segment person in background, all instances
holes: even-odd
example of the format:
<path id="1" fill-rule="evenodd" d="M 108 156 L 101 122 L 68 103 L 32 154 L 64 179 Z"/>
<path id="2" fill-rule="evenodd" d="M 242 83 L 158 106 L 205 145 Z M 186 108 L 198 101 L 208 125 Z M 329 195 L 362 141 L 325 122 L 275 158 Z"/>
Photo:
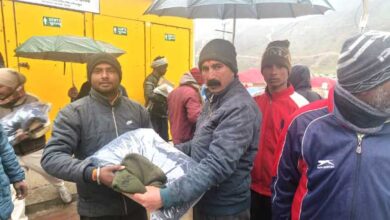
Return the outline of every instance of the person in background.
<path id="1" fill-rule="evenodd" d="M 312 92 L 311 81 L 311 76 L 310 71 L 308 67 L 304 65 L 294 65 L 291 69 L 291 73 L 288 80 L 289 80 L 290 84 L 294 87 L 295 91 L 304 97 L 310 102 L 312 102 L 321 99 L 321 96 L 317 93 L 313 91 Z"/>
<path id="2" fill-rule="evenodd" d="M 286 125 L 280 139 L 274 173 L 272 206 L 273 210 L 273 219 L 301 219 L 334 220 L 357 219 L 389 219 L 390 213 L 390 174 L 390 149 L 390 32 L 368 31 L 347 39 L 344 43 L 339 57 L 337 72 L 338 83 L 329 93 L 329 99 L 315 102 L 299 110 L 294 114 Z"/>
<path id="3" fill-rule="evenodd" d="M 161 83 L 164 75 L 166 74 L 168 66 L 168 62 L 166 58 L 161 56 L 157 56 L 153 61 L 151 65 L 153 72 L 147 76 L 143 84 L 144 88 L 145 105 L 149 112 L 153 128 L 165 141 L 169 140 L 168 132 L 167 99 L 166 97 L 158 93 L 153 92 Z"/>
<path id="4" fill-rule="evenodd" d="M 81 220 L 129 220 L 133 219 L 142 220 L 147 220 L 146 209 L 111 188 L 115 171 L 125 168 L 119 165 L 113 165 L 101 167 L 96 167 L 91 160 L 85 159 L 107 144 L 124 133 L 140 128 L 151 128 L 149 115 L 145 108 L 133 101 L 123 96 L 119 89 L 122 76 L 121 66 L 117 59 L 109 54 L 103 53 L 91 56 L 87 64 L 87 75 L 92 87 L 90 95 L 69 104 L 59 112 L 53 126 L 52 136 L 45 148 L 41 163 L 44 169 L 50 174 L 76 183 L 78 194 L 78 211 Z"/>
<path id="5" fill-rule="evenodd" d="M 20 166 L 17 159 L 12 147 L 8 142 L 8 138 L 5 133 L 0 123 L 0 192 L 0 220 L 6 220 L 10 219 L 13 208 L 13 204 L 9 185 L 12 184 L 12 188 L 16 191 L 15 197 L 19 200 L 24 199 L 27 195 L 28 189 L 27 185 L 24 180 L 25 176 L 24 172 Z"/>
<path id="6" fill-rule="evenodd" d="M 251 220 L 270 220 L 272 215 L 271 212 L 271 186 L 272 178 L 271 174 L 278 137 L 288 117 L 300 107 L 309 103 L 304 97 L 294 91 L 294 89 L 288 82 L 291 66 L 291 57 L 289 49 L 290 44 L 288 40 L 282 41 L 274 41 L 269 43 L 262 57 L 261 66 L 261 72 L 267 84 L 264 94 L 255 97 L 254 99 L 263 115 L 259 144 L 259 150 L 256 156 L 252 173 L 252 181 L 251 188 L 252 192 L 251 209 Z"/>
<path id="7" fill-rule="evenodd" d="M 181 78 L 179 87 L 173 90 L 168 96 L 168 117 L 173 141 L 174 145 L 186 142 L 192 139 L 196 126 L 196 122 L 199 115 L 201 111 L 202 105 L 202 100 L 200 94 L 200 87 L 203 83 L 202 76 L 198 68 L 192 68 L 189 73 L 185 73 Z"/>
<path id="8" fill-rule="evenodd" d="M 252 98 L 238 79 L 237 74 L 238 73 L 235 47 L 228 41 L 220 39 L 214 39 L 205 45 L 200 54 L 198 64 L 207 85 L 207 100 L 198 119 L 194 136 L 192 140 L 175 146 L 199 163 L 191 172 L 183 176 L 172 184 L 163 189 L 147 186 L 147 192 L 143 194 L 134 194 L 133 199 L 141 204 L 149 210 L 154 210 L 162 207 L 166 208 L 188 202 L 200 197 L 204 192 L 203 196 L 194 208 L 194 220 L 212 219 L 217 220 L 248 220 L 250 213 L 250 172 L 257 149 L 258 138 L 261 121 L 261 114 Z"/>
<path id="9" fill-rule="evenodd" d="M 56 188 L 61 198 L 64 203 L 69 203 L 72 201 L 72 197 L 68 190 L 65 186 L 63 181 L 48 174 L 41 167 L 40 162 L 46 141 L 45 135 L 37 138 L 31 138 L 26 132 L 19 129 L 15 136 L 15 140 L 13 144 L 13 148 L 21 166 L 27 170 L 31 169 L 39 174 L 43 177 Z M 13 113 L 27 104 L 39 101 L 36 97 L 25 92 L 24 87 L 26 80 L 25 76 L 15 70 L 7 68 L 0 68 L 0 118 L 2 118 L 9 114 Z M 14 200 L 14 210 L 12 214 L 12 219 L 28 219 L 25 215 L 25 199 L 20 200 Z"/>

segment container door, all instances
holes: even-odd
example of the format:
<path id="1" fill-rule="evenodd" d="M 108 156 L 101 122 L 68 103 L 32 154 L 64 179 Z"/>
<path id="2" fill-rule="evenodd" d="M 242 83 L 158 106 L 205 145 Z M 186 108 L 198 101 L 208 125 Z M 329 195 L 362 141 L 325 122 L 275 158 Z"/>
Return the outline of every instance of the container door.
<path id="1" fill-rule="evenodd" d="M 79 88 L 86 78 L 85 64 L 75 64 L 67 63 L 64 70 L 64 62 L 23 58 L 19 58 L 18 63 L 19 69 L 27 78 L 26 87 L 26 91 L 39 97 L 41 100 L 52 103 L 51 119 L 54 119 L 59 110 L 70 102 L 67 92 L 73 83 Z M 84 32 L 84 14 L 80 12 L 65 10 L 30 4 L 14 2 L 16 27 L 16 34 L 17 44 L 14 49 L 32 36 L 70 35 L 74 35 L 83 36 Z M 72 75 L 72 68 L 73 70 L 73 78 Z"/>
<path id="2" fill-rule="evenodd" d="M 121 84 L 126 88 L 129 97 L 141 103 L 144 103 L 143 92 L 143 82 L 145 74 L 145 49 L 144 26 L 144 22 L 99 15 L 94 15 L 94 38 L 97 40 L 101 40 L 112 44 L 121 49 L 126 51 L 125 55 L 121 55 L 118 59 L 122 67 L 122 80 Z"/>
<path id="3" fill-rule="evenodd" d="M 151 34 L 150 38 L 151 42 L 150 44 L 151 48 L 150 55 L 151 55 L 149 60 L 152 62 L 155 57 L 160 56 L 165 56 L 168 60 L 168 69 L 165 77 L 177 86 L 179 82 L 181 76 L 191 68 L 190 53 L 190 47 L 191 49 L 190 40 L 190 30 L 183 28 L 168 26 L 156 24 L 151 24 Z M 150 67 L 148 71 L 151 71 Z"/>

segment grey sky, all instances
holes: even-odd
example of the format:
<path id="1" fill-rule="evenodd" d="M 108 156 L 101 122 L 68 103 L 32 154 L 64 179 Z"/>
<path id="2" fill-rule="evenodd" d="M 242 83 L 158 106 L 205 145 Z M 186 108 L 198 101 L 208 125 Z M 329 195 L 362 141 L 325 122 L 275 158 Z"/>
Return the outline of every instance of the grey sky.
<path id="1" fill-rule="evenodd" d="M 195 29 L 195 41 L 199 40 L 203 40 L 207 41 L 213 38 L 223 38 L 223 33 L 215 30 L 222 30 L 225 23 L 225 30 L 231 32 L 233 28 L 232 26 L 233 24 L 232 19 L 221 20 L 219 19 L 195 19 L 194 25 Z M 310 16 L 306 16 L 304 17 L 295 18 L 287 19 L 265 19 L 261 20 L 251 19 L 238 19 L 236 27 L 236 34 L 240 32 L 240 29 L 244 28 L 251 25 L 258 23 L 266 23 L 270 25 L 277 25 L 281 23 L 286 23 L 294 21 L 294 19 L 310 19 Z M 332 13 L 344 13 L 351 10 L 361 10 L 362 0 L 328 0 L 331 5 L 335 8 L 335 11 L 326 12 L 327 14 Z M 225 38 L 230 39 L 231 34 L 225 34 Z"/>

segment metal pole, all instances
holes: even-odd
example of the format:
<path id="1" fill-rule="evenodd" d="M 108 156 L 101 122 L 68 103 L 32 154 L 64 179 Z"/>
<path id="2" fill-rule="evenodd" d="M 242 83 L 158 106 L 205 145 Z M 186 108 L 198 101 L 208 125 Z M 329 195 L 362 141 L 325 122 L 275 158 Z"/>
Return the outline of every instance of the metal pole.
<path id="1" fill-rule="evenodd" d="M 236 26 L 236 6 L 234 6 L 234 10 L 233 21 L 233 29 L 232 42 L 233 46 L 235 44 L 235 40 Z"/>
<path id="2" fill-rule="evenodd" d="M 225 40 L 226 24 L 227 23 L 223 23 L 223 39 Z"/>
<path id="3" fill-rule="evenodd" d="M 368 4 L 367 0 L 362 0 L 362 10 L 363 8 L 362 14 L 359 25 L 360 31 L 362 34 L 365 30 L 368 22 L 369 13 L 368 12 Z"/>
<path id="4" fill-rule="evenodd" d="M 236 28 L 236 18 L 234 18 L 233 21 L 233 27 L 232 42 L 233 46 L 235 44 L 235 40 Z"/>

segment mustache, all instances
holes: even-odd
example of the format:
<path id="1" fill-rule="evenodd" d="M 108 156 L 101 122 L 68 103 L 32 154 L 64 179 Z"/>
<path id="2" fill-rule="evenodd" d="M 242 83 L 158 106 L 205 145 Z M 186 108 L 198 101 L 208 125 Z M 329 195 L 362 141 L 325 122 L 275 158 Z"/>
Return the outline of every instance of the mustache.
<path id="1" fill-rule="evenodd" d="M 206 84 L 208 87 L 221 86 L 221 82 L 219 80 L 215 79 L 212 79 L 208 80 Z"/>

